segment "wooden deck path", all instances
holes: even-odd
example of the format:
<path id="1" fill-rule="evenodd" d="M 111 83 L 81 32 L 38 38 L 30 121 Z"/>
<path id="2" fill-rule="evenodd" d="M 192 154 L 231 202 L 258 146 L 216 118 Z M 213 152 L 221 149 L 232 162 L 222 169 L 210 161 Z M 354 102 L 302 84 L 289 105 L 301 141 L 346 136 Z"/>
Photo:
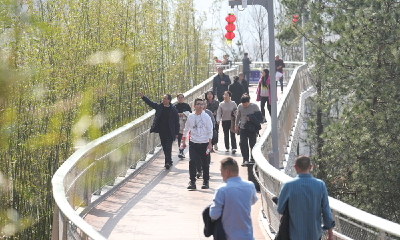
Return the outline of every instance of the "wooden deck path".
<path id="1" fill-rule="evenodd" d="M 188 151 L 186 150 L 186 160 L 179 160 L 177 142 L 174 142 L 172 154 L 174 165 L 170 170 L 164 170 L 164 154 L 162 153 L 145 169 L 121 188 L 89 212 L 84 219 L 89 223 L 106 238 L 118 240 L 132 239 L 137 240 L 164 240 L 169 239 L 173 240 L 212 239 L 204 237 L 203 230 L 204 226 L 201 213 L 205 207 L 212 203 L 214 191 L 222 182 L 219 169 L 221 160 L 225 157 L 231 156 L 240 164 L 242 160 L 239 145 L 237 154 L 225 153 L 222 127 L 219 129 L 219 151 L 211 153 L 210 176 L 210 188 L 206 190 L 201 189 L 202 179 L 196 181 L 197 191 L 190 191 L 186 189 L 189 181 L 188 162 Z M 261 197 L 258 192 L 259 201 L 252 208 L 252 218 L 255 240 L 268 239 L 260 228 L 258 219 L 261 207 Z M 243 179 L 247 181 L 247 167 L 240 167 L 239 174 Z M 250 88 L 251 102 L 256 103 L 255 90 L 254 86 Z M 277 97 L 281 97 L 280 90 Z M 237 135 L 237 144 L 239 140 Z"/>

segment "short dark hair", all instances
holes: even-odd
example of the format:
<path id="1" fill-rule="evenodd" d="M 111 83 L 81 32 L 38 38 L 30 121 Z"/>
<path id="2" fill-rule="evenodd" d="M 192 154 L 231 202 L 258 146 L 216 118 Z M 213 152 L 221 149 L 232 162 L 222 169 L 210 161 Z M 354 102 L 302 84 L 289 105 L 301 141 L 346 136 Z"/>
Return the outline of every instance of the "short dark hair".
<path id="1" fill-rule="evenodd" d="M 244 53 L 244 56 L 248 56 L 248 53 Z"/>
<path id="2" fill-rule="evenodd" d="M 233 94 L 229 91 L 224 91 L 224 95 L 226 93 L 228 93 L 229 97 L 233 96 L 231 95 Z"/>
<path id="3" fill-rule="evenodd" d="M 295 162 L 295 164 L 299 170 L 304 171 L 308 170 L 310 166 L 311 163 L 311 159 L 307 156 L 306 155 L 303 155 L 296 157 Z"/>
<path id="4" fill-rule="evenodd" d="M 245 103 L 250 101 L 250 96 L 246 93 L 242 95 L 241 98 L 241 103 Z"/>
<path id="5" fill-rule="evenodd" d="M 207 91 L 205 94 L 205 98 L 207 101 L 208 98 L 207 97 L 208 93 L 212 93 L 213 97 L 212 99 L 214 99 L 215 95 L 213 91 L 209 90 L 211 91 Z"/>
<path id="6" fill-rule="evenodd" d="M 172 101 L 172 96 L 169 94 L 164 94 L 167 95 L 168 100 L 171 101 Z"/>
<path id="7" fill-rule="evenodd" d="M 181 94 L 184 98 L 184 94 L 182 93 L 178 93 L 177 95 L 177 99 Z"/>
<path id="8" fill-rule="evenodd" d="M 194 102 L 194 105 L 196 105 L 198 101 L 202 101 L 204 100 L 200 98 L 196 98 Z"/>
<path id="9" fill-rule="evenodd" d="M 235 173 L 239 173 L 239 170 L 237 162 L 233 158 L 229 157 L 225 158 L 220 161 L 221 163 L 221 168 L 224 169 L 228 169 L 232 172 Z"/>
<path id="10" fill-rule="evenodd" d="M 236 82 L 240 79 L 239 78 L 238 76 L 234 76 L 233 78 L 234 82 Z M 239 74 L 240 74 L 240 73 L 239 72 Z"/>

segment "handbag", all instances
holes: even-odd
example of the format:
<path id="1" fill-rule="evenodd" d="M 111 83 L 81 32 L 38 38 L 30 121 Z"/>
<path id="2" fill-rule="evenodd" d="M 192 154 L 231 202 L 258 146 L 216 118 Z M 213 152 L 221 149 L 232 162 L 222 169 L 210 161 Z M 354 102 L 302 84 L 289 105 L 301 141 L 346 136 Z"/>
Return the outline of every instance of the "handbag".
<path id="1" fill-rule="evenodd" d="M 287 205 L 280 221 L 279 229 L 276 235 L 275 236 L 275 240 L 290 240 L 289 229 L 289 217 L 288 204 L 288 200 L 286 203 Z M 275 204 L 278 204 L 278 199 L 277 197 L 273 197 L 272 199 Z"/>

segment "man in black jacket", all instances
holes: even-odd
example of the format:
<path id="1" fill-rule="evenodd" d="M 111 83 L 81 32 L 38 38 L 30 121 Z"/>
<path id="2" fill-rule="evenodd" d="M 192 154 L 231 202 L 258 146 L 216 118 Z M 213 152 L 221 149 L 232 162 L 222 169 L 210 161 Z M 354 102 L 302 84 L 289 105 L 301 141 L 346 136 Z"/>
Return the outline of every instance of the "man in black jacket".
<path id="1" fill-rule="evenodd" d="M 180 127 L 179 124 L 179 118 L 178 111 L 175 106 L 171 104 L 172 96 L 168 94 L 164 95 L 161 103 L 157 103 L 153 102 L 145 96 L 139 91 L 139 95 L 147 105 L 156 110 L 155 116 L 151 127 L 150 132 L 159 133 L 159 135 L 163 149 L 165 157 L 165 168 L 168 169 L 173 165 L 171 156 L 172 150 L 172 144 L 178 136 Z"/>
<path id="2" fill-rule="evenodd" d="M 223 69 L 224 68 L 220 67 L 218 69 L 218 74 L 213 80 L 213 91 L 214 95 L 217 95 L 218 101 L 221 102 L 224 100 L 223 97 L 223 93 L 226 91 L 228 91 L 228 87 L 231 83 L 229 76 L 223 73 Z"/>
<path id="3" fill-rule="evenodd" d="M 252 62 L 250 58 L 248 58 L 248 53 L 244 53 L 244 58 L 242 60 L 243 68 L 243 72 L 245 76 L 245 80 L 246 79 L 248 83 L 250 79 L 250 65 Z"/>

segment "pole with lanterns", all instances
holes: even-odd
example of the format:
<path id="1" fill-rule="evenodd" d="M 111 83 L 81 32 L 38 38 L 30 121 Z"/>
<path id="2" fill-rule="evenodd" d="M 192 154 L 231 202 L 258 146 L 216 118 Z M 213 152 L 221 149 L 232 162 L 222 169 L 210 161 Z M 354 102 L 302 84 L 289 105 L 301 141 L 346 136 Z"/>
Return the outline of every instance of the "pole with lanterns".
<path id="1" fill-rule="evenodd" d="M 273 0 L 229 0 L 229 6 L 233 7 L 240 5 L 244 8 L 246 8 L 248 4 L 253 5 L 260 5 L 265 7 L 268 12 L 268 21 L 269 43 L 269 63 L 270 69 L 271 105 L 271 129 L 273 152 L 268 154 L 268 158 L 271 165 L 279 169 L 279 150 L 278 143 L 277 120 L 277 100 L 276 102 L 277 95 L 276 86 L 276 78 L 275 55 L 275 46 L 274 23 L 274 17 Z"/>

